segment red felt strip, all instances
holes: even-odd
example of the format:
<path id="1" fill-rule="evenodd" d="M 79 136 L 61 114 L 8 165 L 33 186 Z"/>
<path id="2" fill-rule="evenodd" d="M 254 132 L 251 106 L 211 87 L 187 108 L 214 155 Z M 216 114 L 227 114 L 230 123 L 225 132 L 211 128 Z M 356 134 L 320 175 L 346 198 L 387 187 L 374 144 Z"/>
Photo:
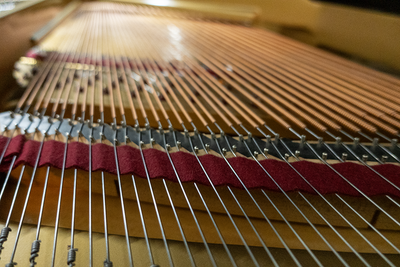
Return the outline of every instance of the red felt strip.
<path id="1" fill-rule="evenodd" d="M 277 191 L 279 185 L 285 192 L 296 191 L 315 193 L 310 185 L 323 194 L 336 193 L 355 196 L 361 195 L 350 184 L 324 164 L 302 161 L 295 162 L 290 165 L 282 161 L 268 159 L 260 161 L 262 168 L 256 161 L 241 157 L 227 159 L 235 172 L 229 166 L 223 158 L 207 154 L 198 158 L 213 184 L 217 186 L 228 185 L 238 188 L 242 188 L 241 182 L 248 188 L 260 188 Z M 400 192 L 368 168 L 357 163 L 346 162 L 331 165 L 337 171 L 351 183 L 368 196 L 381 195 L 385 194 L 400 197 Z M 23 134 L 12 138 L 0 167 L 1 172 L 7 172 L 13 155 L 18 156 L 14 167 L 23 164 L 34 166 L 40 145 L 39 141 L 26 140 Z M 211 185 L 196 158 L 191 154 L 183 152 L 176 152 L 170 154 L 178 176 L 184 182 L 196 182 L 207 185 Z M 145 149 L 143 152 L 150 178 L 163 178 L 177 182 L 177 177 L 166 153 L 155 149 Z M 139 149 L 128 146 L 117 146 L 119 168 L 121 174 L 132 174 L 142 177 L 146 175 Z M 114 148 L 104 144 L 93 144 L 92 149 L 92 171 L 103 171 L 116 174 Z M 87 171 L 89 166 L 89 146 L 79 142 L 70 142 L 67 148 L 66 168 L 76 168 Z M 43 146 L 43 150 L 40 156 L 39 166 L 45 166 L 49 165 L 62 169 L 65 143 L 54 141 L 46 141 Z M 396 185 L 400 187 L 400 166 L 389 164 L 384 164 L 371 167 Z M 4 136 L 0 141 L 0 154 L 4 149 L 8 139 Z M 309 183 L 303 180 L 302 175 Z"/>

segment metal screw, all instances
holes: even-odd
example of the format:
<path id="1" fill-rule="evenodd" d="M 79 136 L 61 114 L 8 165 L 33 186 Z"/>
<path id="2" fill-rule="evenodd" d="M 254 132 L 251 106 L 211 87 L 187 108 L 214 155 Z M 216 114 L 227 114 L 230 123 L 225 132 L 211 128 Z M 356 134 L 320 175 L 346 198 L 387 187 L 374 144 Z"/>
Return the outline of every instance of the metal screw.
<path id="1" fill-rule="evenodd" d="M 232 148 L 233 152 L 236 153 L 237 149 L 236 145 L 233 145 Z"/>
<path id="2" fill-rule="evenodd" d="M 399 139 L 392 139 L 391 142 L 391 148 L 394 149 L 396 147 L 398 140 Z"/>
<path id="3" fill-rule="evenodd" d="M 357 146 L 359 143 L 360 139 L 357 137 L 355 137 L 354 140 L 354 146 Z"/>
<path id="4" fill-rule="evenodd" d="M 379 142 L 379 138 L 374 138 L 373 141 L 373 147 L 374 149 L 377 145 L 378 147 Z"/>
<path id="5" fill-rule="evenodd" d="M 257 151 L 253 151 L 255 152 L 253 153 L 255 158 L 257 159 L 259 154 Z"/>
<path id="6" fill-rule="evenodd" d="M 210 145 L 209 144 L 205 144 L 205 147 L 207 151 L 210 151 Z"/>

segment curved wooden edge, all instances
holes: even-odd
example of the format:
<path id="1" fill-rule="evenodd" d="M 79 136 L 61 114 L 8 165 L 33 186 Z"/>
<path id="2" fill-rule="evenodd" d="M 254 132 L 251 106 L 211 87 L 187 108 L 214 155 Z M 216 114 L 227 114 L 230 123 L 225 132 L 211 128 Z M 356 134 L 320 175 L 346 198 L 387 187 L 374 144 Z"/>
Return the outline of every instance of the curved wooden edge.
<path id="1" fill-rule="evenodd" d="M 35 5 L 40 3 L 44 1 L 45 0 L 37 0 L 33 1 L 28 1 L 22 2 L 17 4 L 15 8 L 11 10 L 2 12 L 0 14 L 0 19 L 1 19 L 8 16 L 18 12 Z"/>
<path id="2" fill-rule="evenodd" d="M 32 43 L 36 44 L 41 40 L 48 34 L 58 25 L 70 15 L 81 5 L 81 1 L 71 1 L 60 13 L 60 14 L 55 17 L 50 21 L 43 27 L 32 35 L 31 39 L 30 39 Z"/>
<path id="3" fill-rule="evenodd" d="M 189 1 L 165 1 L 143 0 L 119 0 L 115 1 L 124 3 L 144 5 L 156 6 L 172 8 L 185 11 L 193 11 L 201 14 L 208 17 L 213 18 L 217 18 L 223 20 L 234 21 L 244 23 L 253 24 L 261 12 L 261 10 L 258 6 L 254 5 L 244 4 L 231 4 L 227 5 L 223 3 L 213 3 L 209 2 L 197 3 Z M 105 0 L 99 0 L 102 1 L 107 1 Z"/>

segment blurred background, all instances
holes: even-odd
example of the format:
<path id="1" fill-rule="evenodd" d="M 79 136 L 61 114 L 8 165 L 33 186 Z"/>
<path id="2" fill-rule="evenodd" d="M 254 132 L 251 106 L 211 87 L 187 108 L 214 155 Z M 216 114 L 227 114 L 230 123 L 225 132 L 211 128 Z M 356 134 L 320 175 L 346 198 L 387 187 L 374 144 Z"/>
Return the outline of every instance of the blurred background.
<path id="1" fill-rule="evenodd" d="M 199 12 L 211 17 L 223 18 L 231 22 L 270 30 L 300 41 L 335 53 L 376 69 L 400 76 L 400 1 L 394 0 L 333 0 L 321 1 L 299 0 L 217 0 L 211 1 L 189 0 L 182 1 L 168 0 L 123 0 L 119 2 L 127 2 L 168 7 Z M 30 40 L 33 34 L 56 17 L 71 1 L 63 0 L 36 0 L 14 1 L 1 0 L 0 5 L 0 89 L 11 88 L 15 83 L 12 76 L 13 64 L 34 45 Z"/>

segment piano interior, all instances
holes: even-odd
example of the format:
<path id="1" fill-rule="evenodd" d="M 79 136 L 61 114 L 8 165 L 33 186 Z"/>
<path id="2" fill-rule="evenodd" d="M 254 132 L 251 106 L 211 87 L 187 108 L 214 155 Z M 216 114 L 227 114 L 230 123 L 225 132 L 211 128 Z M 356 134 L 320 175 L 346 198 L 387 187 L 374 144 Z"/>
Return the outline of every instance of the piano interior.
<path id="1" fill-rule="evenodd" d="M 1 110 L 0 117 L 0 264 L 7 266 L 230 266 L 400 266 L 400 147 L 398 143 L 400 123 L 399 35 L 400 13 L 384 4 L 379 11 L 312 1 L 238 1 L 207 3 L 199 1 L 33 1 L 3 2 L 0 11 L 1 46 L 0 69 Z"/>

